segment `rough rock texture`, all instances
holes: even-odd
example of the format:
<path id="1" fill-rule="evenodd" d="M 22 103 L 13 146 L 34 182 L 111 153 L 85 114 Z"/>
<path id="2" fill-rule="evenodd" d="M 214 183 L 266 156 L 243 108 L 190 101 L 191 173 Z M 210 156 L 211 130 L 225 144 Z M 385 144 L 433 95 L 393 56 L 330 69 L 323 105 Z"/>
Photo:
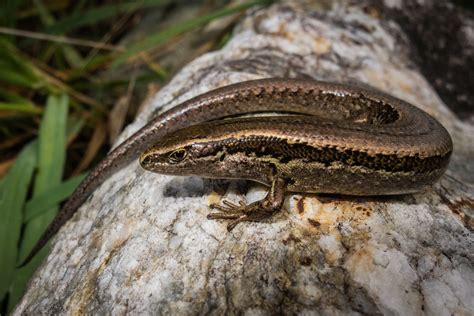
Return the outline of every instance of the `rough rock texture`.
<path id="1" fill-rule="evenodd" d="M 244 19 L 227 45 L 219 51 L 202 56 L 183 69 L 148 105 L 143 113 L 122 136 L 122 140 L 145 123 L 155 110 L 163 110 L 191 97 L 216 87 L 239 81 L 264 77 L 307 77 L 331 81 L 356 82 L 373 86 L 415 104 L 439 119 L 452 135 L 455 151 L 447 174 L 430 189 L 414 195 L 373 198 L 353 198 L 337 196 L 301 195 L 288 196 L 283 211 L 265 222 L 241 224 L 228 234 L 225 222 L 207 221 L 208 205 L 223 199 L 254 201 L 266 195 L 264 187 L 243 181 L 220 181 L 197 178 L 163 176 L 146 172 L 135 162 L 104 183 L 56 237 L 51 254 L 36 275 L 15 313 L 171 314 L 270 314 L 277 313 L 338 314 L 345 313 L 394 314 L 474 314 L 474 222 L 473 218 L 474 198 L 474 128 L 458 120 L 439 99 L 430 85 L 419 73 L 415 64 L 409 60 L 406 38 L 397 25 L 379 20 L 372 10 L 328 1 L 326 5 L 299 7 L 282 4 L 251 12 Z"/>

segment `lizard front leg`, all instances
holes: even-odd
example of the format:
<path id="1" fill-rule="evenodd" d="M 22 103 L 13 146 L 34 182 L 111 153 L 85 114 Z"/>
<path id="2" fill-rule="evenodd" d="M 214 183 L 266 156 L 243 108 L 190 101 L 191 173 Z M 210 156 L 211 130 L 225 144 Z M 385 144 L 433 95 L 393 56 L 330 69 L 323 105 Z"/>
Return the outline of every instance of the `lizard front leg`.
<path id="1" fill-rule="evenodd" d="M 231 202 L 224 200 L 223 205 L 213 204 L 210 205 L 211 208 L 220 210 L 221 211 L 208 214 L 207 219 L 228 219 L 232 220 L 227 227 L 228 231 L 231 231 L 238 223 L 246 221 L 260 221 L 270 216 L 281 209 L 285 198 L 286 188 L 286 182 L 283 178 L 275 177 L 272 182 L 269 190 L 265 198 L 247 205 L 240 201 L 238 206 Z"/>

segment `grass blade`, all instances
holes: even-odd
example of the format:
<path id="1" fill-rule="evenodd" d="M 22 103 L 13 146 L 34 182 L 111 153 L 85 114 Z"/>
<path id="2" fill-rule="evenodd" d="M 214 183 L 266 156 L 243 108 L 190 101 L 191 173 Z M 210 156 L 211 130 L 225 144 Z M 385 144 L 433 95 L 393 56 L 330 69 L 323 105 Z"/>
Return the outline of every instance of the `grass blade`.
<path id="1" fill-rule="evenodd" d="M 21 232 L 22 218 L 22 211 L 36 164 L 37 158 L 37 142 L 35 141 L 24 147 L 14 164 L 3 179 L 0 185 L 0 248 L 2 251 L 0 258 L 0 302 L 9 290 L 14 275 L 14 271 L 17 263 L 18 245 Z"/>
<path id="2" fill-rule="evenodd" d="M 40 127 L 39 131 L 38 150 L 38 170 L 33 189 L 33 197 L 35 198 L 39 196 L 61 183 L 65 160 L 66 142 L 66 126 L 68 106 L 69 101 L 66 95 L 59 96 L 49 96 Z M 57 211 L 57 206 L 51 208 L 25 225 L 23 237 L 20 247 L 19 262 L 26 256 L 46 227 L 54 217 Z M 23 294 L 26 284 L 44 257 L 47 253 L 47 247 L 44 248 L 31 262 L 24 267 L 16 270 L 15 277 L 9 299 L 9 309 L 13 307 Z"/>
<path id="3" fill-rule="evenodd" d="M 61 182 L 65 160 L 66 134 L 66 130 L 68 99 L 66 95 L 60 96 L 49 96 L 39 131 L 38 164 L 38 173 L 35 181 L 33 193 L 34 198 L 46 192 L 52 187 L 58 186 Z M 21 257 L 24 257 L 36 241 L 39 236 L 55 215 L 57 210 L 53 208 L 41 216 L 30 222 L 25 226 L 24 237 L 21 246 Z"/>
<path id="4" fill-rule="evenodd" d="M 47 33 L 63 34 L 86 25 L 91 25 L 103 20 L 113 17 L 119 14 L 131 12 L 141 9 L 151 7 L 162 6 L 170 3 L 170 0 L 143 0 L 139 1 L 117 4 L 106 5 L 94 8 L 84 12 L 78 12 L 63 19 L 47 29 Z"/>
<path id="5" fill-rule="evenodd" d="M 41 108 L 36 107 L 30 102 L 0 102 L 0 111 L 13 111 L 27 113 L 33 114 L 37 114 L 42 112 Z"/>
<path id="6" fill-rule="evenodd" d="M 69 197 L 74 190 L 85 177 L 87 175 L 83 174 L 71 178 L 64 182 L 56 186 L 50 188 L 45 192 L 38 196 L 30 200 L 26 203 L 23 221 L 25 223 L 36 218 L 44 213 L 44 212 L 58 204 L 64 200 Z"/>
<path id="7" fill-rule="evenodd" d="M 10 82 L 10 84 L 37 89 L 44 87 L 49 87 L 49 83 L 40 70 L 32 63 L 28 60 L 10 43 L 4 37 L 0 36 L 0 81 Z"/>
<path id="8" fill-rule="evenodd" d="M 16 23 L 16 19 L 18 10 L 23 2 L 20 0 L 10 0 L 8 1 L 2 1 L 2 5 L 0 7 L 0 25 L 14 26 Z"/>
<path id="9" fill-rule="evenodd" d="M 113 63 L 111 67 L 115 67 L 126 61 L 128 58 L 143 52 L 156 46 L 164 42 L 173 37 L 188 31 L 194 30 L 218 18 L 243 11 L 253 6 L 261 4 L 265 4 L 269 2 L 268 0 L 258 0 L 256 1 L 252 1 L 231 7 L 215 11 L 209 14 L 197 17 L 184 22 L 157 33 L 148 36 L 147 38 L 132 45 L 124 52 L 119 55 Z"/>

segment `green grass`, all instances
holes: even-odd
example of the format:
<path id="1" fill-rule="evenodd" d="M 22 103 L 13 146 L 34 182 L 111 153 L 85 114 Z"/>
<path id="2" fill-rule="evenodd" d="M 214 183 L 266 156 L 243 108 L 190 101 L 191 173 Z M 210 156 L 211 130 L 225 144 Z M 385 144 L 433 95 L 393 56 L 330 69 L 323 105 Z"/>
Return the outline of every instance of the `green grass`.
<path id="1" fill-rule="evenodd" d="M 23 207 L 26 202 L 28 190 L 37 164 L 37 142 L 35 141 L 25 146 L 19 155 L 15 163 L 0 184 L 0 216 L 2 220 L 0 222 L 0 248 L 2 251 L 2 256 L 0 256 L 0 296 L 3 297 L 9 292 L 14 276 L 15 268 L 17 264 L 18 250 L 18 244 L 20 240 L 22 221 L 22 215 Z"/>
<path id="2" fill-rule="evenodd" d="M 43 214 L 49 209 L 53 208 L 61 202 L 68 198 L 69 196 L 85 177 L 85 174 L 81 174 L 83 175 L 75 176 L 55 186 L 50 186 L 48 190 L 37 196 L 30 199 L 24 206 L 24 214 L 23 221 L 25 224 Z"/>
<path id="3" fill-rule="evenodd" d="M 185 32 L 193 30 L 210 22 L 218 18 L 224 17 L 242 11 L 251 7 L 262 3 L 262 1 L 250 1 L 236 6 L 214 11 L 206 15 L 199 16 L 175 25 L 174 26 L 157 33 L 151 35 L 144 39 L 129 46 L 126 51 L 117 56 L 113 64 L 114 67 L 119 65 L 126 61 L 127 59 L 140 53 L 146 52 L 148 50 L 159 45 L 173 37 L 181 34 Z"/>
<path id="4" fill-rule="evenodd" d="M 138 19 L 148 11 L 166 8 L 165 12 L 181 9 L 184 3 L 166 0 L 151 0 L 131 1 L 106 4 L 89 1 L 68 2 L 36 0 L 31 2 L 8 0 L 0 6 L 0 234 L 0 315 L 12 310 L 25 291 L 26 284 L 48 252 L 47 247 L 26 266 L 18 270 L 17 265 L 27 254 L 59 209 L 60 203 L 66 200 L 84 177 L 86 170 L 76 170 L 87 148 L 100 148 L 95 162 L 99 161 L 110 147 L 107 143 L 94 144 L 94 128 L 100 124 L 105 125 L 115 101 L 125 94 L 133 81 L 134 95 L 137 99 L 143 98 L 150 83 L 167 81 L 167 74 L 177 71 L 160 67 L 160 60 L 153 60 L 153 66 L 141 58 L 143 54 L 167 48 L 171 55 L 173 46 L 187 34 L 219 18 L 242 12 L 251 7 L 269 4 L 267 0 L 254 0 L 234 6 L 214 7 L 209 4 L 200 8 L 195 15 L 189 18 L 179 18 L 168 23 L 156 21 L 156 31 L 150 32 L 122 47 L 120 40 L 128 34 Z M 214 35 L 212 47 L 219 48 L 229 37 L 228 29 Z M 74 44 L 76 39 L 88 41 L 93 46 Z M 136 107 L 131 107 L 126 121 L 132 120 Z M 32 31 L 35 35 L 20 37 L 21 31 Z M 130 69 L 139 69 L 133 79 L 130 75 Z M 101 44 L 107 44 L 112 50 L 101 49 Z"/>
<path id="5" fill-rule="evenodd" d="M 36 173 L 32 183 L 32 200 L 40 196 L 61 184 L 65 162 L 66 152 L 66 127 L 68 107 L 69 101 L 67 95 L 62 94 L 58 96 L 52 95 L 48 97 L 47 103 L 40 125 L 36 155 Z M 41 214 L 26 222 L 23 218 L 23 230 L 18 253 L 16 258 L 24 258 L 32 248 L 37 239 L 42 233 L 54 217 L 58 209 L 59 203 L 57 202 L 50 207 L 38 212 L 33 208 L 32 212 Z M 20 269 L 15 269 L 10 295 L 10 303 L 16 302 L 22 294 L 26 283 L 34 272 L 44 256 L 48 253 L 45 248 L 38 256 L 27 265 Z M 27 200 L 23 205 L 27 205 Z"/>

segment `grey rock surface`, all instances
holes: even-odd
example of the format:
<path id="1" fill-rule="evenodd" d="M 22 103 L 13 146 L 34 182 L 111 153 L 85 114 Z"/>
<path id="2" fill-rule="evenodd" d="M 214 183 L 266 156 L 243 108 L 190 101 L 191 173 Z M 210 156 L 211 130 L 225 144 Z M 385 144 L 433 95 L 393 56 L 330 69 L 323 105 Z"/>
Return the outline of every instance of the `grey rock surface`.
<path id="1" fill-rule="evenodd" d="M 155 111 L 161 111 L 208 90 L 235 82 L 266 77 L 296 77 L 370 85 L 418 106 L 438 119 L 452 135 L 455 149 L 447 174 L 429 190 L 412 195 L 374 198 L 309 195 L 288 195 L 283 210 L 267 221 L 241 224 L 228 234 L 225 222 L 206 220 L 210 204 L 225 200 L 253 202 L 266 194 L 263 186 L 242 181 L 220 181 L 189 177 L 172 177 L 146 172 L 135 162 L 113 176 L 100 187 L 56 237 L 50 255 L 36 274 L 14 314 L 224 314 L 339 314 L 352 313 L 418 315 L 474 314 L 474 158 L 474 127 L 458 120 L 440 100 L 429 83 L 422 77 L 409 57 L 404 36 L 397 25 L 388 24 L 356 5 L 337 2 L 323 6 L 274 5 L 268 8 L 249 12 L 237 28 L 229 42 L 221 50 L 201 56 L 187 66 L 149 102 L 139 117 L 121 136 L 120 142 L 144 125 Z"/>

